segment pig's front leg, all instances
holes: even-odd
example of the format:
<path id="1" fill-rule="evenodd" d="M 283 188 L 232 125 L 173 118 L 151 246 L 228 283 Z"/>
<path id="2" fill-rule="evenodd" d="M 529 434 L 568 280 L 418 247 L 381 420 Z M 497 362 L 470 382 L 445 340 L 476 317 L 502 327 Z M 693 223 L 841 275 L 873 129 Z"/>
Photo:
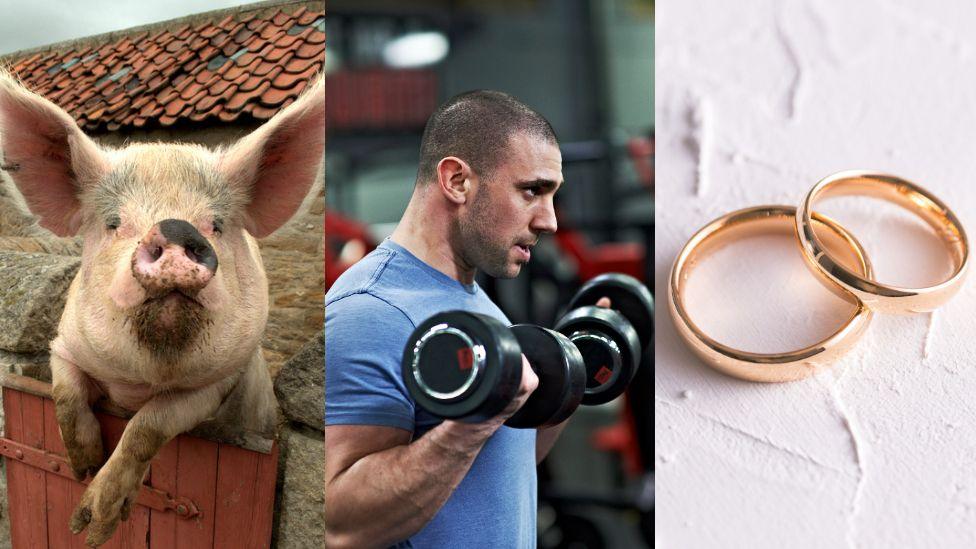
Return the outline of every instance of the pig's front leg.
<path id="1" fill-rule="evenodd" d="M 78 480 L 83 480 L 89 472 L 94 476 L 104 461 L 104 455 L 99 425 L 90 405 L 100 396 L 87 375 L 74 364 L 52 353 L 50 362 L 52 373 L 52 397 L 55 403 L 56 417 L 72 471 Z"/>
<path id="2" fill-rule="evenodd" d="M 76 534 L 88 527 L 86 543 L 91 546 L 101 545 L 110 538 L 120 521 L 128 518 L 131 504 L 135 500 L 151 460 L 166 442 L 178 435 L 191 429 L 215 413 L 224 397 L 233 385 L 234 378 L 224 382 L 194 390 L 172 392 L 158 395 L 145 404 L 128 423 L 118 445 L 108 460 L 85 491 L 70 520 L 70 530 Z"/>

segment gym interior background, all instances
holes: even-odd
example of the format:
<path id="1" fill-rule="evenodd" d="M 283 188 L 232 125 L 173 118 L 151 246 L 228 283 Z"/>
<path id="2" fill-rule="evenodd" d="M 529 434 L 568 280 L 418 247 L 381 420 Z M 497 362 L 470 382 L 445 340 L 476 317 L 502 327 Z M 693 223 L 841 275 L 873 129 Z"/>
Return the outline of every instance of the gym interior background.
<path id="1" fill-rule="evenodd" d="M 652 287 L 653 198 L 653 0 L 500 0 L 489 2 L 446 0 L 330 0 L 326 18 L 328 111 L 326 245 L 326 285 L 393 231 L 413 190 L 423 123 L 438 104 L 458 93 L 482 87 L 511 93 L 543 114 L 552 124 L 560 140 L 565 183 L 557 198 L 560 233 L 539 242 L 529 266 L 515 280 L 478 279 L 513 322 L 533 322 L 550 328 L 582 282 L 602 272 L 626 272 Z M 651 355 L 649 351 L 626 397 L 602 406 L 578 408 L 556 447 L 540 468 L 539 547 L 649 547 L 653 517 Z"/>

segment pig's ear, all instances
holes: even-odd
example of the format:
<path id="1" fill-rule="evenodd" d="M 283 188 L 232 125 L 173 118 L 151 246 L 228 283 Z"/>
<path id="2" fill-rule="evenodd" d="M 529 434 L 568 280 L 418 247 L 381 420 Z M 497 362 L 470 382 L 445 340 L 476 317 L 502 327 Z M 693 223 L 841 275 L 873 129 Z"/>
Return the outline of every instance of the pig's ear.
<path id="1" fill-rule="evenodd" d="M 315 181 L 318 169 L 324 158 L 325 126 L 325 105 L 324 76 L 313 79 L 313 84 L 297 100 L 255 131 L 243 138 L 221 156 L 220 170 L 230 183 L 248 194 L 245 226 L 253 236 L 260 238 L 268 235 L 288 221 L 301 205 Z"/>
<path id="2" fill-rule="evenodd" d="M 0 145 L 3 151 L 3 169 L 11 178 L 30 211 L 39 217 L 41 226 L 61 236 L 69 236 L 76 233 L 82 221 L 79 193 L 99 181 L 108 169 L 109 164 L 105 155 L 93 141 L 86 136 L 67 113 L 49 101 L 23 87 L 11 76 L 0 68 Z"/>

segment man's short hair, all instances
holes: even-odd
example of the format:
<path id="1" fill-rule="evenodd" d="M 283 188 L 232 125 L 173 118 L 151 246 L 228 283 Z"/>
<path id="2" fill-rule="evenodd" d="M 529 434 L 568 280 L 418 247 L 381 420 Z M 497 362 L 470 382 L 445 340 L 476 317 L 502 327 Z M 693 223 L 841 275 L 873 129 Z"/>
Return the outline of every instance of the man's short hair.
<path id="1" fill-rule="evenodd" d="M 429 118 L 422 137 L 417 184 L 436 180 L 436 166 L 441 159 L 450 156 L 458 157 L 468 163 L 479 177 L 489 178 L 492 172 L 505 158 L 508 153 L 508 141 L 513 134 L 523 133 L 543 139 L 552 144 L 558 144 L 555 133 L 548 121 L 537 112 L 507 93 L 489 90 L 477 90 L 458 94 L 440 106 Z"/>

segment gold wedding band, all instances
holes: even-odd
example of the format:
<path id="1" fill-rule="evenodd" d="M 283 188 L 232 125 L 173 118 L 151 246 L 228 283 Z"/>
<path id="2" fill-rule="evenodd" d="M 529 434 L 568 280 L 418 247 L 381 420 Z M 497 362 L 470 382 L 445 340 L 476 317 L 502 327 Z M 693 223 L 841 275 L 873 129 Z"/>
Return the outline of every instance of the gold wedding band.
<path id="1" fill-rule="evenodd" d="M 738 378 L 755 381 L 772 382 L 789 381 L 804 378 L 847 352 L 862 335 L 869 323 L 872 313 L 853 293 L 835 287 L 835 293 L 856 306 L 852 316 L 836 331 L 824 340 L 799 350 L 782 353 L 756 353 L 738 350 L 718 342 L 703 333 L 691 319 L 684 305 L 685 284 L 696 263 L 710 252 L 744 236 L 779 231 L 795 234 L 795 221 L 798 209 L 791 206 L 759 206 L 736 211 L 714 220 L 696 233 L 679 253 L 671 271 L 669 287 L 669 304 L 671 315 L 678 332 L 694 353 L 715 369 Z M 814 212 L 811 217 L 818 229 L 827 228 L 816 236 L 846 270 L 858 273 L 868 280 L 873 276 L 872 267 L 861 244 L 841 226 L 830 218 Z"/>
<path id="2" fill-rule="evenodd" d="M 801 245 L 806 263 L 826 286 L 839 295 L 854 294 L 870 309 L 877 312 L 902 314 L 931 311 L 943 304 L 959 290 L 966 275 L 968 263 L 968 241 L 961 223 L 952 211 L 936 197 L 916 184 L 892 175 L 862 171 L 843 171 L 820 180 L 807 195 L 796 212 L 796 232 Z M 933 286 L 922 288 L 904 288 L 880 283 L 872 278 L 872 273 L 857 272 L 839 262 L 825 248 L 822 240 L 811 224 L 811 213 L 816 221 L 817 215 L 811 211 L 817 199 L 843 195 L 865 195 L 890 201 L 916 214 L 930 226 L 945 243 L 954 264 L 954 271 L 948 279 Z"/>

